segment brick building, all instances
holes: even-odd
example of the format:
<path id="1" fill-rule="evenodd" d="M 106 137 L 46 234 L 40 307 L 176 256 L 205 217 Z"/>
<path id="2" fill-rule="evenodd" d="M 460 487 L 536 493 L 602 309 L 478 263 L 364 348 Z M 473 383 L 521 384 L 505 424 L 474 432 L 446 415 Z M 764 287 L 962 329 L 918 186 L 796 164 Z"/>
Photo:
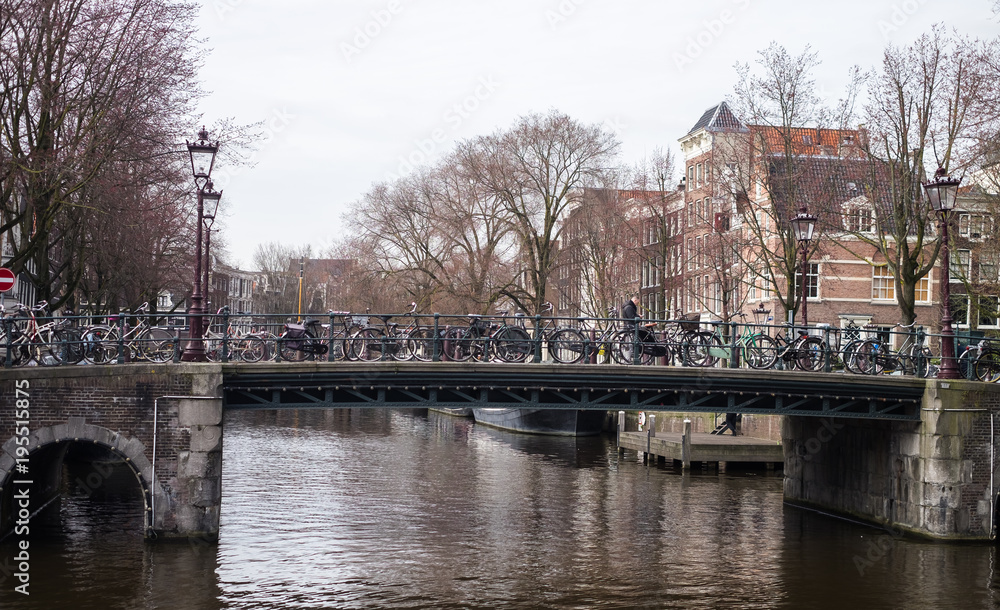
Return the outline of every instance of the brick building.
<path id="1" fill-rule="evenodd" d="M 875 205 L 887 205 L 881 185 L 872 185 L 873 163 L 860 153 L 858 131 L 814 128 L 793 129 L 786 135 L 771 127 L 742 124 L 725 102 L 708 109 L 680 140 L 684 174 L 675 192 L 589 190 L 566 218 L 561 239 L 561 266 L 556 287 L 559 315 L 606 315 L 605 304 L 620 305 L 631 293 L 639 291 L 646 318 L 672 318 L 679 314 L 709 319 L 732 319 L 762 306 L 770 311 L 769 321 L 780 324 L 788 315 L 778 295 L 801 294 L 795 286 L 801 281 L 800 245 L 791 236 L 787 222 L 803 207 L 818 218 L 816 236 L 810 243 L 806 281 L 809 324 L 826 323 L 836 327 L 871 324 L 888 331 L 901 320 L 894 278 L 877 248 L 865 240 L 877 236 Z M 916 285 L 916 323 L 936 332 L 940 318 L 940 264 Z M 955 298 L 959 325 L 968 325 L 970 316 L 978 316 L 972 326 L 997 328 L 997 297 Z M 957 221 L 964 240 L 983 240 L 985 221 L 974 213 L 959 212 Z M 958 248 L 952 258 L 953 283 L 976 274 L 969 257 L 973 247 Z M 797 275 L 791 288 L 785 278 L 768 276 L 778 260 Z M 971 190 L 964 190 L 958 207 L 975 208 Z M 995 277 L 997 267 L 985 263 L 982 272 Z M 604 251 L 604 260 L 595 256 L 595 251 Z M 599 239 L 599 231 L 612 232 Z"/>

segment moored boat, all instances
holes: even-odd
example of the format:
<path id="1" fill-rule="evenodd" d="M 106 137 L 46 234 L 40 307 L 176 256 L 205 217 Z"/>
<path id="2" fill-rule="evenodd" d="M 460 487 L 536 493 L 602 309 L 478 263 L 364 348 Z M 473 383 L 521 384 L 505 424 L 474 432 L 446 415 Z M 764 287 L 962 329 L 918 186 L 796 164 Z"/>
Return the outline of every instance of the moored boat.
<path id="1" fill-rule="evenodd" d="M 475 422 L 506 430 L 535 434 L 565 436 L 593 436 L 602 432 L 607 412 L 596 410 L 505 408 L 478 408 L 473 410 Z"/>
<path id="2" fill-rule="evenodd" d="M 458 417 L 473 417 L 472 408 L 442 408 L 430 408 L 427 410 Z"/>

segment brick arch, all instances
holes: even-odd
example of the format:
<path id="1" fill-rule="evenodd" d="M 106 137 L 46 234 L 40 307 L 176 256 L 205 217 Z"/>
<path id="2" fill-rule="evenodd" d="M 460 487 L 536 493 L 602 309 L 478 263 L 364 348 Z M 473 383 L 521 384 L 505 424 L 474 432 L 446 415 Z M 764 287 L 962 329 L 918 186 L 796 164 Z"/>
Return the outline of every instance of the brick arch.
<path id="1" fill-rule="evenodd" d="M 153 465 L 147 457 L 145 445 L 136 438 L 129 438 L 122 434 L 100 426 L 85 424 L 71 424 L 67 423 L 39 428 L 31 431 L 28 445 L 29 457 L 43 448 L 63 443 L 91 443 L 106 448 L 113 454 L 123 459 L 135 476 L 142 493 L 144 508 L 144 533 L 148 534 L 153 531 L 155 520 L 154 509 L 162 514 L 159 502 L 164 502 L 166 497 L 159 484 L 154 481 Z M 3 444 L 3 450 L 0 454 L 0 492 L 6 489 L 9 483 L 16 478 L 16 462 L 14 457 L 17 446 L 13 437 Z"/>

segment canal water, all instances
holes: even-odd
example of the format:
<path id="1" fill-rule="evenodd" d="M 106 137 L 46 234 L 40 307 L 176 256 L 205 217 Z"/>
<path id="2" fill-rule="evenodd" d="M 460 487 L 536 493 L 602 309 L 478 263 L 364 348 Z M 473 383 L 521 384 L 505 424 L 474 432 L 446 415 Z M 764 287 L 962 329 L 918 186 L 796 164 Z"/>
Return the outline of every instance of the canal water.
<path id="1" fill-rule="evenodd" d="M 227 413 L 220 543 L 145 543 L 141 537 L 141 506 L 116 475 L 104 475 L 99 490 L 88 485 L 86 466 L 66 468 L 64 498 L 46 526 L 32 529 L 29 599 L 15 593 L 11 576 L 0 581 L 0 608 L 89 609 L 510 608 L 994 608 L 1000 601 L 995 548 L 990 545 L 944 545 L 902 539 L 880 530 L 783 505 L 780 476 L 763 472 L 682 472 L 639 462 L 633 453 L 619 458 L 611 438 L 568 439 L 509 434 L 446 415 L 370 410 Z M 3 560 L 17 553 L 8 543 L 0 544 Z"/>

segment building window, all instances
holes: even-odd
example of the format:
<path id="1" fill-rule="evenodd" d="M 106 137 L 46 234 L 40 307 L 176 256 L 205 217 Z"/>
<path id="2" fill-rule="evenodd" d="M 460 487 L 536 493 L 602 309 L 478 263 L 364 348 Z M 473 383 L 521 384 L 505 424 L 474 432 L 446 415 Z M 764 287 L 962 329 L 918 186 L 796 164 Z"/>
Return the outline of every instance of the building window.
<path id="1" fill-rule="evenodd" d="M 703 165 L 700 163 L 696 165 L 697 171 L 697 186 L 701 187 L 703 180 Z"/>
<path id="2" fill-rule="evenodd" d="M 878 265 L 872 267 L 873 272 L 872 287 L 872 300 L 895 300 L 894 285 L 894 279 L 887 265 Z"/>
<path id="3" fill-rule="evenodd" d="M 995 296 L 980 296 L 978 300 L 978 327 L 981 328 L 989 327 L 996 328 L 998 319 L 998 307 L 1000 307 L 1000 300 Z"/>
<path id="4" fill-rule="evenodd" d="M 968 312 L 969 308 L 969 299 L 967 294 L 957 294 L 950 297 L 950 306 L 953 323 L 957 325 L 967 325 L 969 318 Z"/>
<path id="5" fill-rule="evenodd" d="M 688 177 L 687 184 L 690 186 L 687 188 L 693 189 L 695 185 L 695 169 L 694 165 L 688 166 Z"/>
<path id="6" fill-rule="evenodd" d="M 970 250 L 966 249 L 960 249 L 953 252 L 950 257 L 950 281 L 957 282 L 970 277 L 969 270 L 970 270 L 971 254 Z"/>
<path id="7" fill-rule="evenodd" d="M 807 298 L 814 299 L 819 298 L 819 264 L 809 263 L 807 271 L 807 282 L 806 286 L 807 294 Z M 798 293 L 799 282 L 801 282 L 801 269 L 796 271 L 795 279 L 796 293 Z"/>
<path id="8" fill-rule="evenodd" d="M 864 206 L 853 206 L 844 211 L 844 224 L 847 231 L 856 233 L 860 232 L 869 233 L 874 231 L 874 221 L 872 208 Z"/>
<path id="9" fill-rule="evenodd" d="M 915 302 L 930 302 L 930 274 L 926 275 L 918 281 L 915 287 Z"/>

